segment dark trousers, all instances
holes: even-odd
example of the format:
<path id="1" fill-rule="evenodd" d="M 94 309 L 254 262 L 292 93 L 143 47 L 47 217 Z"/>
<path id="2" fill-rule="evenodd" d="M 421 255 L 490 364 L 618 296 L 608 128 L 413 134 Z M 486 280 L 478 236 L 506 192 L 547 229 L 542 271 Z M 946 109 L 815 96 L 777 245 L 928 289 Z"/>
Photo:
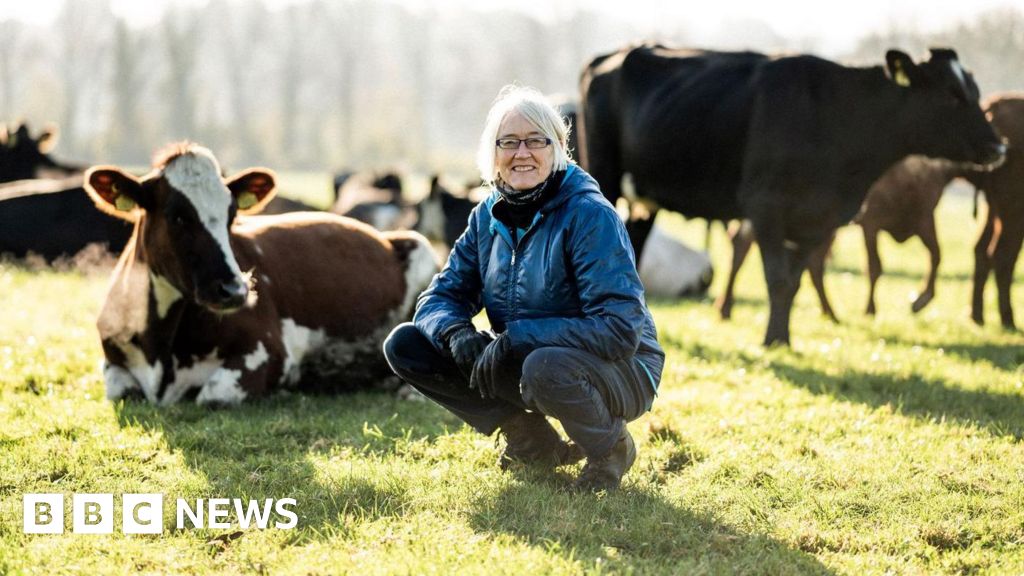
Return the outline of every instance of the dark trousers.
<path id="1" fill-rule="evenodd" d="M 510 358 L 497 385 L 497 399 L 482 399 L 476 389 L 469 388 L 468 378 L 459 370 L 449 354 L 440 351 L 411 323 L 404 323 L 394 329 L 384 343 L 384 353 L 392 371 L 426 396 L 449 410 L 481 433 L 489 435 L 511 416 L 526 410 L 536 411 L 559 420 L 568 436 L 580 446 L 588 457 L 600 457 L 610 452 L 626 422 L 634 420 L 650 409 L 655 392 L 645 370 L 633 359 L 609 361 L 575 348 L 547 347 L 534 350 L 524 358 Z"/>

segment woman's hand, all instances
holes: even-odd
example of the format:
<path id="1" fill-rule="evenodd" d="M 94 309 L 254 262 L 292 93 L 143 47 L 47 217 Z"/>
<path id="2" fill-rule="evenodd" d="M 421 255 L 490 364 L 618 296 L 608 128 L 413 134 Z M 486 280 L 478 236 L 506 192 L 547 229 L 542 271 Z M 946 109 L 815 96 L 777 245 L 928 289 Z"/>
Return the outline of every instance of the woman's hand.
<path id="1" fill-rule="evenodd" d="M 478 389 L 482 398 L 496 398 L 496 389 L 502 364 L 512 349 L 507 335 L 501 334 L 485 348 L 475 363 L 470 380 L 470 387 Z"/>
<path id="2" fill-rule="evenodd" d="M 470 378 L 474 365 L 491 340 L 486 333 L 477 331 L 470 325 L 454 331 L 448 338 L 448 346 L 454 361 L 460 370 L 466 377 Z"/>

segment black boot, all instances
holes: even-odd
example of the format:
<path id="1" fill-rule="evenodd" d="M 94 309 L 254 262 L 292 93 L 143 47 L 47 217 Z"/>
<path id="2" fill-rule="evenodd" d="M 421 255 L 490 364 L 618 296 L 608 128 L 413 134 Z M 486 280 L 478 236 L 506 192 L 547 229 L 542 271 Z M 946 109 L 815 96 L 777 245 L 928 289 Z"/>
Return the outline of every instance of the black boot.
<path id="1" fill-rule="evenodd" d="M 627 428 L 623 426 L 621 435 L 608 454 L 600 458 L 588 458 L 579 476 L 572 486 L 577 489 L 597 492 L 603 490 L 611 491 L 618 488 L 624 475 L 633 464 L 636 458 L 636 449 L 634 441 Z"/>
<path id="2" fill-rule="evenodd" d="M 500 425 L 499 432 L 506 437 L 506 447 L 497 464 L 505 471 L 514 463 L 535 464 L 551 467 L 559 466 L 576 462 L 583 458 L 583 452 L 576 443 L 565 442 L 542 413 L 522 412 L 512 416 Z"/>

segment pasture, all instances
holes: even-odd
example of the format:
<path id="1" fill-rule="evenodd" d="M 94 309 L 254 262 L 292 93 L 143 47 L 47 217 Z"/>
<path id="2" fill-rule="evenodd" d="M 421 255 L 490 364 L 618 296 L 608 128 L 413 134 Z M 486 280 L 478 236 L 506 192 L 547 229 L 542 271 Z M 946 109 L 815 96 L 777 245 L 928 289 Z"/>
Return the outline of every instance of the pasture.
<path id="1" fill-rule="evenodd" d="M 793 348 L 765 349 L 760 345 L 767 320 L 765 286 L 756 249 L 740 274 L 732 322 L 722 323 L 708 300 L 651 302 L 668 363 L 654 410 L 631 425 L 640 455 L 618 493 L 591 495 L 564 491 L 579 465 L 549 475 L 526 469 L 501 472 L 494 463 L 501 449 L 435 405 L 370 394 L 340 397 L 281 395 L 232 410 L 215 411 L 184 404 L 161 410 L 140 402 L 107 402 L 98 366 L 102 357 L 94 323 L 110 270 L 38 270 L 21 262 L 0 265 L 0 574 L 222 574 L 489 574 L 814 574 L 1023 573 L 1024 562 L 1024 336 L 999 329 L 993 284 L 986 295 L 989 325 L 979 329 L 967 317 L 975 231 L 970 196 L 946 196 L 939 205 L 938 226 L 943 255 L 936 298 L 920 315 L 910 315 L 910 297 L 927 269 L 926 253 L 916 239 L 898 246 L 885 235 L 880 243 L 885 272 L 878 286 L 878 318 L 863 316 L 867 290 L 860 228 L 841 228 L 825 281 L 842 324 L 836 327 L 822 317 L 807 276 L 792 312 Z M 295 498 L 298 527 L 287 530 L 225 529 L 175 528 L 176 498 Z M 119 527 L 122 493 L 163 493 L 164 533 L 151 536 L 122 535 Z M 114 493 L 117 513 L 111 535 L 71 534 L 71 494 Z M 22 534 L 22 494 L 64 493 L 67 530 L 61 535 Z M 283 175 L 282 187 L 319 206 L 324 175 Z M 716 296 L 724 285 L 730 253 L 718 226 L 712 240 Z M 661 222 L 693 244 L 701 244 L 704 225 L 663 214 Z"/>

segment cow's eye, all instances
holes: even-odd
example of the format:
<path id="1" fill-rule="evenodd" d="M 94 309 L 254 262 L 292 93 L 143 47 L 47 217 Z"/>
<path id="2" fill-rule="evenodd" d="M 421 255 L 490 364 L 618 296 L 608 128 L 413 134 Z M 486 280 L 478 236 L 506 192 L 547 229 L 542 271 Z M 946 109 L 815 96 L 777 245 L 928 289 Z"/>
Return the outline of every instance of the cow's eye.
<path id="1" fill-rule="evenodd" d="M 949 105 L 956 106 L 964 102 L 964 97 L 958 90 L 951 88 L 945 91 L 944 100 Z"/>
<path id="2" fill-rule="evenodd" d="M 191 217 L 187 213 L 183 212 L 177 212 L 173 214 L 172 219 L 175 225 L 180 226 L 185 226 L 191 222 Z"/>

